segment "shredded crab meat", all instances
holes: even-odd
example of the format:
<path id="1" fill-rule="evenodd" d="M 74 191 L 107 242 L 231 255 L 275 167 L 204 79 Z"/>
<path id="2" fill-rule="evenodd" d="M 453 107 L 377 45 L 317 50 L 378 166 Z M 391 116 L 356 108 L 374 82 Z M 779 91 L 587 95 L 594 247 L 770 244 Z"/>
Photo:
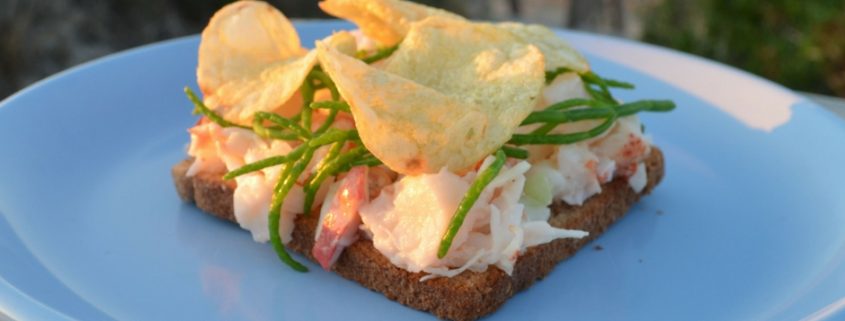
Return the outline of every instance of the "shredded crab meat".
<path id="1" fill-rule="evenodd" d="M 601 138 L 591 143 L 591 148 L 596 155 L 614 160 L 621 169 L 641 161 L 650 153 L 650 138 L 643 134 L 641 124 L 638 117 L 635 115 L 624 117 L 619 119 L 611 130 Z M 622 176 L 629 176 L 634 173 L 631 171 L 625 171 Z"/>
<path id="2" fill-rule="evenodd" d="M 551 154 L 542 160 L 536 161 L 532 171 L 542 171 L 549 180 L 552 186 L 554 197 L 572 205 L 581 205 L 592 196 L 602 191 L 602 185 L 618 177 L 627 178 L 633 190 L 639 192 L 646 184 L 645 166 L 640 164 L 647 156 L 650 151 L 650 145 L 649 138 L 642 133 L 639 121 L 636 116 L 628 116 L 617 121 L 614 127 L 604 135 L 589 141 L 568 145 L 556 146 L 551 149 Z"/>
<path id="3" fill-rule="evenodd" d="M 290 152 L 294 147 L 284 140 L 266 140 L 245 129 L 231 127 L 223 128 L 213 122 L 204 122 L 190 129 L 192 139 L 188 153 L 195 158 L 188 172 L 189 176 L 202 172 L 219 174 L 271 156 L 284 155 Z M 234 193 L 233 206 L 236 220 L 242 228 L 250 231 L 256 243 L 269 241 L 268 218 L 269 205 L 272 198 L 272 190 L 279 176 L 281 167 L 276 166 L 240 176 L 235 179 L 237 183 Z M 303 211 L 305 193 L 299 183 L 293 187 L 286 197 L 281 212 L 280 234 L 284 243 L 290 242 L 294 218 Z M 327 147 L 316 150 L 314 158 L 305 173 L 310 173 L 326 152 Z M 321 204 L 327 192 L 328 185 L 334 181 L 331 179 L 321 187 L 316 196 L 315 206 Z"/>
<path id="4" fill-rule="evenodd" d="M 446 257 L 438 259 L 436 254 L 439 241 L 462 197 L 477 174 L 476 170 L 461 177 L 444 169 L 437 173 L 402 177 L 394 184 L 384 189 L 381 195 L 360 209 L 362 220 L 372 239 L 374 246 L 394 264 L 412 272 L 426 272 L 430 274 L 426 279 L 439 276 L 451 276 L 466 270 L 483 271 L 490 265 L 494 265 L 510 274 L 520 252 L 530 246 L 562 237 L 583 237 L 587 232 L 564 230 L 530 221 L 523 214 L 524 207 L 519 201 L 525 181 L 525 174 L 531 166 L 526 162 L 519 162 L 512 166 L 507 165 L 487 187 L 469 212 L 462 226 L 453 241 L 452 248 Z M 493 160 L 489 156 L 479 170 L 486 168 Z"/>
<path id="5" fill-rule="evenodd" d="M 628 181 L 629 185 L 635 192 L 640 193 L 644 189 L 647 184 L 647 170 L 645 164 L 641 162 L 636 164 L 635 163 L 636 169 L 633 174 L 629 177 Z"/>

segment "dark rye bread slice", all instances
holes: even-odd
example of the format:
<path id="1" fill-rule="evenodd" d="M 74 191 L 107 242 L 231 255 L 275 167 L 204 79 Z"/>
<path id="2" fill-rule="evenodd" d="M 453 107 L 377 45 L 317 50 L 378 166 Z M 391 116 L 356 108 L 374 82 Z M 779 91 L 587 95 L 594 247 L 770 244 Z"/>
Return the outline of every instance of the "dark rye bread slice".
<path id="1" fill-rule="evenodd" d="M 553 203 L 550 224 L 557 227 L 589 231 L 590 235 L 583 239 L 559 239 L 549 243 L 532 247 L 520 256 L 511 277 L 494 266 L 481 273 L 467 271 L 451 278 L 437 278 L 423 282 L 418 281 L 425 274 L 411 273 L 395 266 L 372 246 L 372 242 L 363 237 L 346 249 L 333 267 L 334 272 L 382 294 L 390 299 L 416 309 L 428 311 L 441 318 L 455 320 L 474 320 L 498 309 L 508 298 L 546 276 L 556 264 L 572 255 L 579 249 L 602 233 L 615 221 L 626 213 L 632 204 L 652 190 L 660 181 L 664 173 L 664 162 L 662 153 L 658 148 L 653 148 L 646 162 L 649 183 L 639 195 L 631 189 L 625 179 L 616 179 L 603 186 L 603 192 L 590 198 L 581 206 L 571 206 L 561 203 Z M 172 172 L 177 191 L 184 201 L 195 202 L 197 207 L 209 214 L 234 222 L 233 203 L 234 183 L 221 181 L 221 174 L 200 174 L 193 177 L 185 176 L 191 160 L 186 160 L 173 167 Z M 313 260 L 311 252 L 318 215 L 300 216 L 296 219 L 292 242 L 287 247 Z"/>

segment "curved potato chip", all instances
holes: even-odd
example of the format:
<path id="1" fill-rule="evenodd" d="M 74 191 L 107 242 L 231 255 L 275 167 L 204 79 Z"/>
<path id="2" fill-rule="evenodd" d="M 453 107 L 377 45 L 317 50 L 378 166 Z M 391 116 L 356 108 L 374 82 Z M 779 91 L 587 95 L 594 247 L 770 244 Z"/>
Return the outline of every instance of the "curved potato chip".
<path id="1" fill-rule="evenodd" d="M 331 75 L 344 99 L 349 103 L 361 138 L 365 146 L 392 170 L 409 175 L 436 172 L 445 167 L 454 172 L 465 171 L 498 148 L 510 138 L 517 125 L 530 113 L 544 83 L 543 56 L 536 47 L 515 42 L 507 33 L 491 32 L 495 27 L 461 21 L 457 23 L 443 22 L 449 19 L 428 18 L 425 22 L 414 24 L 405 41 L 391 59 L 383 71 L 339 52 L 322 43 L 317 44 L 318 58 L 323 69 Z"/>
<path id="2" fill-rule="evenodd" d="M 321 65 L 332 77 L 345 100 L 350 103 L 360 137 L 367 148 L 390 168 L 400 173 L 413 175 L 418 173 L 431 172 L 444 166 L 462 169 L 467 166 L 465 158 L 478 158 L 471 150 L 485 143 L 485 150 L 495 149 L 499 146 L 487 139 L 491 134 L 496 141 L 509 139 L 478 106 L 466 106 L 457 100 L 398 76 L 382 71 L 318 42 L 317 50 Z"/>
<path id="3" fill-rule="evenodd" d="M 413 24 L 405 39 L 384 66 L 384 70 L 413 81 L 464 102 L 482 106 L 508 128 L 515 128 L 532 110 L 544 84 L 544 70 L 543 55 L 536 47 L 519 42 L 515 37 L 490 24 L 432 17 Z"/>
<path id="4" fill-rule="evenodd" d="M 366 36 L 385 46 L 391 46 L 401 41 L 410 28 L 411 23 L 422 20 L 431 16 L 438 16 L 463 20 L 459 15 L 443 10 L 407 1 L 393 0 L 326 0 L 319 3 L 319 7 L 328 14 L 354 22 Z"/>
<path id="5" fill-rule="evenodd" d="M 301 95 L 295 95 L 316 62 L 316 52 L 310 52 L 306 55 L 266 65 L 264 70 L 260 70 L 254 74 L 245 75 L 241 78 L 228 81 L 210 93 L 205 95 L 205 103 L 219 112 L 228 120 L 243 124 L 249 124 L 254 113 L 258 111 L 277 112 L 286 117 L 294 115 L 299 112 L 302 102 Z"/>
<path id="6" fill-rule="evenodd" d="M 315 54 L 306 55 L 306 50 L 302 48 L 296 31 L 288 19 L 276 9 L 264 2 L 254 1 L 238 1 L 222 8 L 214 15 L 202 34 L 197 72 L 198 84 L 204 95 L 206 104 L 219 112 L 229 120 L 240 123 L 248 122 L 255 111 L 272 111 L 282 108 L 282 115 L 295 113 L 300 104 L 286 104 L 294 95 L 316 61 Z"/>
<path id="7" fill-rule="evenodd" d="M 588 63 L 584 57 L 564 40 L 559 37 L 552 30 L 540 25 L 526 24 L 507 22 L 509 23 L 499 23 L 497 26 L 509 32 L 523 42 L 535 45 L 542 51 L 545 57 L 546 70 L 553 70 L 559 67 L 565 67 L 580 73 L 587 72 L 590 68 Z"/>
<path id="8" fill-rule="evenodd" d="M 343 31 L 334 32 L 331 36 L 324 38 L 322 41 L 326 44 L 337 49 L 338 50 L 343 53 L 351 56 L 355 55 L 358 48 L 357 41 L 355 37 L 351 32 L 343 30 Z"/>

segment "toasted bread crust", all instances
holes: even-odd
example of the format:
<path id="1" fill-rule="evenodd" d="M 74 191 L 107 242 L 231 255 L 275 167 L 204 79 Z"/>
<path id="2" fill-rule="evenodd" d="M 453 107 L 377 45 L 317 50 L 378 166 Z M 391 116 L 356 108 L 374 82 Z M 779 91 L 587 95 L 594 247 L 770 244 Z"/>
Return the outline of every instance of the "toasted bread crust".
<path id="1" fill-rule="evenodd" d="M 393 265 L 364 237 L 345 249 L 333 268 L 335 272 L 404 305 L 429 312 L 441 318 L 460 321 L 477 319 L 498 309 L 508 298 L 546 276 L 556 264 L 572 255 L 579 249 L 602 233 L 615 221 L 626 213 L 639 198 L 649 193 L 662 179 L 664 172 L 663 154 L 659 149 L 654 147 L 646 160 L 648 183 L 642 192 L 638 194 L 631 189 L 625 179 L 616 179 L 604 185 L 602 193 L 593 196 L 581 206 L 571 206 L 558 202 L 552 205 L 551 226 L 589 231 L 589 236 L 583 239 L 560 239 L 530 248 L 519 257 L 511 277 L 496 267 L 490 267 L 484 273 L 466 271 L 452 278 L 436 278 L 423 282 L 419 281 L 424 273 L 411 273 Z M 185 176 L 191 160 L 186 160 L 173 167 L 172 172 L 177 191 L 183 200 L 196 203 L 197 207 L 209 214 L 234 222 L 233 199 L 234 184 L 221 179 L 221 175 L 201 174 L 191 177 Z M 296 218 L 292 242 L 288 244 L 289 248 L 313 260 L 311 252 L 318 215 L 301 215 Z"/>

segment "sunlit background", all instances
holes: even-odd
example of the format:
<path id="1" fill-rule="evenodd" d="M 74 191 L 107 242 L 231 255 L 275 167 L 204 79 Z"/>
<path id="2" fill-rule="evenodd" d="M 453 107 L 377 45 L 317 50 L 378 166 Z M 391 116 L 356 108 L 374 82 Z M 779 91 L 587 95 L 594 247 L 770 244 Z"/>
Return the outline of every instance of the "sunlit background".
<path id="1" fill-rule="evenodd" d="M 815 0 L 805 1 L 783 0 L 678 0 L 429 0 L 420 2 L 447 9 L 477 20 L 515 20 L 625 37 L 678 49 L 727 63 L 778 82 L 792 89 L 826 95 L 845 97 L 845 0 Z M 40 79 L 74 65 L 117 51 L 156 41 L 200 32 L 214 11 L 229 1 L 213 0 L 0 0 L 0 99 Z M 327 18 L 316 6 L 316 1 L 272 0 L 290 18 Z"/>

